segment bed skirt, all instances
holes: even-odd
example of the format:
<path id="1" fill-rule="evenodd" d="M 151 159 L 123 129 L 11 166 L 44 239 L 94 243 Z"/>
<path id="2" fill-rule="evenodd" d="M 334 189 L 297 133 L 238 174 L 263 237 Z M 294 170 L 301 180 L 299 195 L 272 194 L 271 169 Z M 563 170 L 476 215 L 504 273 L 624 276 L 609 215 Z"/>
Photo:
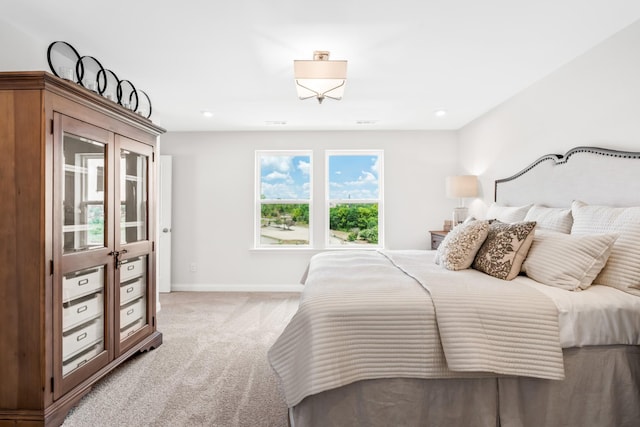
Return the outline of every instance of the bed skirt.
<path id="1" fill-rule="evenodd" d="M 373 427 L 394 426 L 501 427 L 571 426 L 638 427 L 640 418 L 640 346 L 607 346 L 563 349 L 566 379 L 562 381 L 517 377 L 480 378 L 474 379 L 430 379 L 396 378 L 359 381 L 349 385 L 310 396 L 290 410 L 291 427 L 347 427 L 362 426 Z"/>

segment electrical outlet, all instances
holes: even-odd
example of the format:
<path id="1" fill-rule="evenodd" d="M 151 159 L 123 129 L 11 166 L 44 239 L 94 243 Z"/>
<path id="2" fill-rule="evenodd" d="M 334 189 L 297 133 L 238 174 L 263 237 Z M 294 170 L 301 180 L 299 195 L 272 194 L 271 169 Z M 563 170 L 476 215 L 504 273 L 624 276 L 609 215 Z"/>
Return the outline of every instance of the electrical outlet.
<path id="1" fill-rule="evenodd" d="M 189 267 L 191 273 L 192 272 L 197 272 L 197 264 L 194 262 L 195 263 L 191 263 Z"/>

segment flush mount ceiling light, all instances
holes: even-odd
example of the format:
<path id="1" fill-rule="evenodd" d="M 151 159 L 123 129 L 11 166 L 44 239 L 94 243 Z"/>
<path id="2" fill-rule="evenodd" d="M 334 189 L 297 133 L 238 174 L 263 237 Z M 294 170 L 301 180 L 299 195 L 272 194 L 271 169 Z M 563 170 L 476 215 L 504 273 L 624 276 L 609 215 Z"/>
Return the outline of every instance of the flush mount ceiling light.
<path id="1" fill-rule="evenodd" d="M 320 104 L 326 98 L 337 100 L 342 99 L 346 80 L 347 60 L 329 61 L 329 51 L 314 51 L 314 55 L 313 60 L 294 60 L 294 74 L 297 92 L 299 99 L 303 100 L 315 97 Z"/>

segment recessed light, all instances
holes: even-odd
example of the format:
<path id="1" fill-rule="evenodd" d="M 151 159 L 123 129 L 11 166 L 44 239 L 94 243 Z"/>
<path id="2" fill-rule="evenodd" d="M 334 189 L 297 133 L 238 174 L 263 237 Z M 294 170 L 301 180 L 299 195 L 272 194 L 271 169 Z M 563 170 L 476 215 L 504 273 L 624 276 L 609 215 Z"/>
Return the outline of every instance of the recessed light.
<path id="1" fill-rule="evenodd" d="M 286 121 L 274 120 L 268 120 L 270 121 L 265 121 L 265 124 L 268 125 L 286 125 L 287 123 Z"/>
<path id="2" fill-rule="evenodd" d="M 434 113 L 435 116 L 441 118 L 446 116 L 447 115 L 447 111 L 443 109 L 438 109 L 440 110 L 436 110 Z"/>
<path id="3" fill-rule="evenodd" d="M 213 112 L 206 110 L 202 110 L 201 113 L 204 117 L 209 118 L 213 117 Z"/>
<path id="4" fill-rule="evenodd" d="M 369 125 L 376 124 L 377 122 L 377 120 L 356 120 L 356 124 L 361 125 Z"/>

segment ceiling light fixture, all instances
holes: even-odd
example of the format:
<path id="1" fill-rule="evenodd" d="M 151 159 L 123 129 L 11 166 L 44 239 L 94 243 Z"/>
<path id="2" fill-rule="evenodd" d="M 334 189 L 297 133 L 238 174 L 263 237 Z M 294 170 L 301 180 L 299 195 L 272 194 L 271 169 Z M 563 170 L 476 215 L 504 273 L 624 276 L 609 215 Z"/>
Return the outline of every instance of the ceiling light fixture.
<path id="1" fill-rule="evenodd" d="M 337 100 L 341 100 L 343 96 L 346 79 L 347 61 L 343 60 L 333 61 L 329 60 L 329 51 L 314 51 L 313 60 L 294 60 L 294 74 L 297 92 L 299 99 L 303 100 L 315 97 L 320 104 L 326 98 Z"/>
<path id="2" fill-rule="evenodd" d="M 213 117 L 214 113 L 208 110 L 202 110 L 201 113 L 204 117 L 209 118 Z"/>
<path id="3" fill-rule="evenodd" d="M 443 109 L 439 109 L 441 110 L 436 110 L 434 113 L 435 116 L 441 118 L 446 116 L 447 115 L 447 111 Z"/>

